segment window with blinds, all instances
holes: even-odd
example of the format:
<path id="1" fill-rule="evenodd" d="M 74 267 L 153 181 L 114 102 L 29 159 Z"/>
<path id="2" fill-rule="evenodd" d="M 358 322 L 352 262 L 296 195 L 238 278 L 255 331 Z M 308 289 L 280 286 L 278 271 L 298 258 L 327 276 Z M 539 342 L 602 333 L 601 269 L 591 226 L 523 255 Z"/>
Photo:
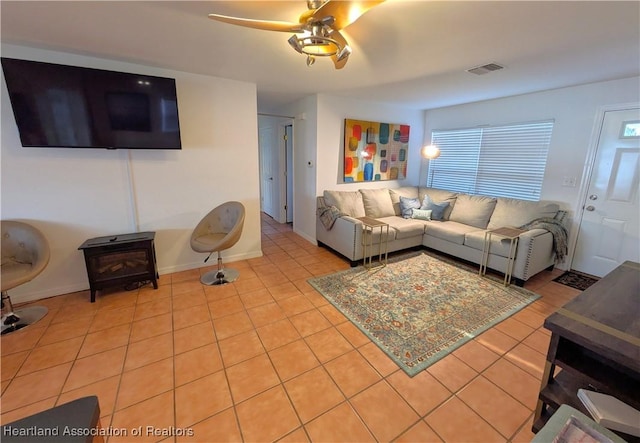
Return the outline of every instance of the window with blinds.
<path id="1" fill-rule="evenodd" d="M 547 157 L 554 121 L 545 121 L 492 127 L 481 127 L 451 130 L 432 130 L 432 144 L 440 148 L 440 155 L 437 159 L 429 161 L 427 180 L 427 186 L 459 192 L 516 198 L 535 201 L 539 200 L 545 171 Z"/>

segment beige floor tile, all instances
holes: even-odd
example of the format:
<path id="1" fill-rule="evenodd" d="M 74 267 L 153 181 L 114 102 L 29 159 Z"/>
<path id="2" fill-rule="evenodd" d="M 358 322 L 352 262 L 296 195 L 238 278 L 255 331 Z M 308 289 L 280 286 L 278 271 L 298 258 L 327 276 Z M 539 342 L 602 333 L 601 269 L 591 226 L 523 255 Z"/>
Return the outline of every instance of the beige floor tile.
<path id="1" fill-rule="evenodd" d="M 303 423 L 306 423 L 332 408 L 345 400 L 345 398 L 324 368 L 318 367 L 284 383 L 285 388 L 291 400 L 298 415 Z"/>
<path id="2" fill-rule="evenodd" d="M 510 317 L 501 322 L 496 325 L 495 329 L 496 329 L 515 339 L 519 341 L 523 340 L 533 332 L 534 332 L 535 328 L 527 325 L 512 317 Z"/>
<path id="3" fill-rule="evenodd" d="M 234 403 L 239 403 L 272 387 L 278 385 L 280 381 L 274 368 L 270 360 L 266 354 L 262 354 L 237 364 L 226 369 L 227 378 L 231 391 Z M 256 374 L 261 374 L 257 378 Z"/>
<path id="4" fill-rule="evenodd" d="M 356 411 L 373 434 L 378 441 L 390 441 L 398 437 L 413 424 L 417 422 L 419 417 L 416 413 L 402 397 L 388 384 L 384 381 L 380 381 L 354 397 L 350 401 Z"/>
<path id="5" fill-rule="evenodd" d="M 78 352 L 83 341 L 83 337 L 79 337 L 43 346 L 39 346 L 33 349 L 18 371 L 17 376 L 27 375 L 26 374 L 73 361 L 78 356 Z M 4 369 L 4 361 L 1 369 Z"/>
<path id="6" fill-rule="evenodd" d="M 171 313 L 170 313 L 160 315 L 133 322 L 132 325 L 132 329 L 130 337 L 130 342 L 137 342 L 152 337 L 168 333 L 173 330 Z"/>
<path id="7" fill-rule="evenodd" d="M 266 352 L 256 331 L 251 331 L 234 336 L 218 342 L 218 343 L 225 366 L 229 367 L 236 364 Z"/>
<path id="8" fill-rule="evenodd" d="M 314 309 L 294 316 L 290 318 L 293 324 L 301 335 L 304 337 L 308 336 L 331 327 L 331 324 L 318 310 Z"/>
<path id="9" fill-rule="evenodd" d="M 223 340 L 229 337 L 255 329 L 246 311 L 242 310 L 242 311 L 222 317 L 213 320 L 216 336 L 218 340 Z"/>
<path id="10" fill-rule="evenodd" d="M 188 428 L 192 435 L 178 436 L 175 442 L 180 443 L 225 442 L 242 442 L 242 436 L 238 424 L 238 420 L 232 407 L 225 410 Z"/>
<path id="11" fill-rule="evenodd" d="M 427 368 L 427 371 L 439 381 L 448 389 L 455 393 L 479 374 L 477 372 L 454 355 L 450 354 Z"/>
<path id="12" fill-rule="evenodd" d="M 131 330 L 131 323 L 127 323 L 122 325 L 106 329 L 102 329 L 92 333 L 87 334 L 77 357 L 81 358 L 108 350 L 127 345 L 128 344 Z"/>
<path id="13" fill-rule="evenodd" d="M 316 333 L 312 335 L 305 337 L 305 340 L 316 356 L 321 362 L 325 362 L 344 354 L 354 349 L 352 345 L 342 336 L 338 330 L 333 327 Z"/>
<path id="14" fill-rule="evenodd" d="M 444 385 L 439 382 L 427 371 L 423 371 L 411 378 L 402 371 L 400 369 L 386 379 L 420 416 L 424 416 L 448 399 L 452 394 Z"/>
<path id="15" fill-rule="evenodd" d="M 178 330 L 174 332 L 174 353 L 177 355 L 202 346 L 216 342 L 213 326 L 210 322 L 205 322 L 196 325 Z"/>
<path id="16" fill-rule="evenodd" d="M 173 358 L 168 358 L 124 373 L 123 372 L 121 380 L 115 408 L 116 411 L 123 409 L 157 395 L 169 391 L 173 390 L 174 373 Z"/>
<path id="17" fill-rule="evenodd" d="M 175 366 L 175 382 L 177 387 L 187 383 L 211 374 L 220 370 L 223 368 L 222 361 L 218 347 L 216 343 L 212 343 L 175 356 L 174 362 Z"/>
<path id="18" fill-rule="evenodd" d="M 541 384 L 540 380 L 512 363 L 505 359 L 500 359 L 484 372 L 483 375 L 506 392 L 526 406 L 531 410 L 535 409 Z"/>
<path id="19" fill-rule="evenodd" d="M 30 326 L 6 335 L 1 336 L 0 341 L 0 349 L 2 357 L 6 355 L 29 350 L 36 346 L 38 343 L 42 345 L 56 341 L 62 341 L 60 340 L 44 340 L 44 335 L 46 331 L 49 331 L 52 326 L 46 326 L 40 327 L 36 324 Z M 89 317 L 86 322 L 87 327 L 91 320 Z M 65 338 L 71 338 L 78 335 L 73 335 L 70 337 Z"/>
<path id="20" fill-rule="evenodd" d="M 175 426 L 173 392 L 167 392 L 138 403 L 128 408 L 115 412 L 112 417 L 111 424 L 112 429 L 122 430 L 122 434 L 109 437 L 109 443 L 149 442 L 160 441 L 161 437 L 154 433 L 161 432 Z"/>
<path id="21" fill-rule="evenodd" d="M 301 337 L 299 333 L 288 319 L 281 319 L 274 322 L 258 328 L 257 331 L 260 338 L 266 350 L 269 351 L 300 339 Z"/>
<path id="22" fill-rule="evenodd" d="M 88 332 L 90 333 L 114 327 L 119 325 L 131 323 L 134 317 L 135 306 L 129 306 L 119 309 L 109 309 L 99 310 L 94 317 Z"/>
<path id="23" fill-rule="evenodd" d="M 120 383 L 120 373 L 118 375 L 99 381 L 65 393 L 61 394 L 56 402 L 56 406 L 84 397 L 95 395 L 98 397 L 101 417 L 109 416 L 113 414 L 117 394 Z"/>
<path id="24" fill-rule="evenodd" d="M 175 391 L 175 404 L 176 426 L 183 428 L 191 426 L 232 406 L 232 399 L 223 370 L 215 373 L 176 388 Z"/>
<path id="25" fill-rule="evenodd" d="M 325 368 L 342 391 L 347 397 L 351 397 L 377 382 L 381 379 L 380 375 L 357 350 L 353 350 L 325 364 Z"/>
<path id="26" fill-rule="evenodd" d="M 53 367 L 45 369 L 22 376 L 15 377 L 7 387 L 2 396 L 2 411 L 3 413 L 32 404 L 51 397 L 59 395 L 71 369 L 73 363 L 69 362 Z"/>
<path id="27" fill-rule="evenodd" d="M 12 353 L 14 354 L 2 355 L 0 363 L 0 374 L 2 381 L 10 380 L 15 376 L 22 365 L 25 361 L 30 352 L 28 351 L 21 351 L 23 352 Z"/>
<path id="28" fill-rule="evenodd" d="M 76 360 L 75 361 L 64 386 L 63 392 L 67 392 L 85 386 L 121 373 L 125 359 L 126 347 L 118 348 Z"/>
<path id="29" fill-rule="evenodd" d="M 376 345 L 372 342 L 371 342 L 360 347 L 358 350 L 367 360 L 382 376 L 386 376 L 396 371 L 398 367 L 394 361 L 389 357 Z"/>
<path id="30" fill-rule="evenodd" d="M 256 328 L 264 326 L 283 319 L 286 317 L 285 313 L 275 301 L 247 309 L 248 314 Z"/>
<path id="31" fill-rule="evenodd" d="M 376 440 L 350 405 L 346 401 L 305 425 L 305 427 L 312 441 L 319 442 L 375 442 Z"/>
<path id="32" fill-rule="evenodd" d="M 216 319 L 230 315 L 235 313 L 244 311 L 244 306 L 238 294 L 233 296 L 224 298 L 219 300 L 215 300 L 208 303 L 208 304 L 212 319 Z"/>
<path id="33" fill-rule="evenodd" d="M 275 368 L 281 380 L 286 381 L 313 368 L 317 367 L 320 363 L 306 343 L 301 339 L 270 351 L 268 353 Z"/>
<path id="34" fill-rule="evenodd" d="M 498 355 L 502 355 L 510 351 L 519 341 L 502 332 L 494 328 L 484 332 L 479 336 L 475 338 L 476 341 L 489 349 Z"/>
<path id="35" fill-rule="evenodd" d="M 53 396 L 48 398 L 16 409 L 8 410 L 4 407 L 0 418 L 0 422 L 4 425 L 14 422 L 46 410 L 55 406 L 56 396 Z"/>
<path id="36" fill-rule="evenodd" d="M 446 442 L 502 442 L 507 441 L 504 437 L 457 397 L 453 397 L 446 402 L 426 417 L 425 422 Z"/>
<path id="37" fill-rule="evenodd" d="M 173 311 L 173 326 L 175 330 L 180 329 L 211 320 L 209 309 L 207 304 L 205 303 L 182 309 Z"/>
<path id="38" fill-rule="evenodd" d="M 236 406 L 236 411 L 245 441 L 274 441 L 283 436 L 288 434 L 300 426 L 300 422 L 281 384 Z"/>
<path id="39" fill-rule="evenodd" d="M 405 443 L 428 442 L 443 442 L 436 433 L 425 422 L 421 420 L 415 425 L 394 441 L 397 443 Z"/>
<path id="40" fill-rule="evenodd" d="M 506 359 L 515 364 L 537 378 L 541 381 L 546 361 L 546 353 L 543 354 L 533 349 L 525 344 L 521 343 L 516 346 L 504 356 Z"/>
<path id="41" fill-rule="evenodd" d="M 471 340 L 464 345 L 453 352 L 454 355 L 478 372 L 481 372 L 500 358 L 499 355 L 485 347 L 477 341 Z"/>
<path id="42" fill-rule="evenodd" d="M 531 415 L 531 411 L 505 392 L 484 377 L 480 376 L 475 379 L 457 394 L 458 397 L 479 415 L 501 433 L 505 438 L 510 439 Z"/>
<path id="43" fill-rule="evenodd" d="M 170 332 L 165 334 L 156 336 L 129 344 L 124 366 L 124 371 L 129 371 L 164 359 L 173 355 L 173 337 Z"/>

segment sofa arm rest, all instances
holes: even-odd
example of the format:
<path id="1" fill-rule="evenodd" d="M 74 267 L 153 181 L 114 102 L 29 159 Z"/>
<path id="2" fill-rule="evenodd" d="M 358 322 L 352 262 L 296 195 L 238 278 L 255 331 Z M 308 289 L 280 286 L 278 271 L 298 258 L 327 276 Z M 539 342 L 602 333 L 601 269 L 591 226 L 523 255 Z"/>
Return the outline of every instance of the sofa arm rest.
<path id="1" fill-rule="evenodd" d="M 318 217 L 316 217 L 316 237 L 317 241 L 322 243 L 333 249 L 352 261 L 360 260 L 362 257 L 362 249 L 361 245 L 362 239 L 362 222 L 353 217 L 344 215 L 336 219 L 331 229 L 326 229 Z"/>
<path id="2" fill-rule="evenodd" d="M 544 229 L 533 229 L 520 234 L 517 251 L 514 263 L 513 273 L 514 277 L 526 281 L 532 276 L 554 264 L 553 236 L 550 232 Z"/>

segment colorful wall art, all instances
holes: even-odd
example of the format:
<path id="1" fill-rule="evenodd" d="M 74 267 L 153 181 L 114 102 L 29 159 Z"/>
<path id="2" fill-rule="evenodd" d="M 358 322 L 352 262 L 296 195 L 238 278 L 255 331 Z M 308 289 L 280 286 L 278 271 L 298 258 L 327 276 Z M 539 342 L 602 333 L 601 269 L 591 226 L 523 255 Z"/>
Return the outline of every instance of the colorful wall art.
<path id="1" fill-rule="evenodd" d="M 410 126 L 406 125 L 363 121 L 350 119 L 345 119 L 344 136 L 344 183 L 391 180 L 398 180 L 406 178 L 407 170 L 408 146 Z"/>

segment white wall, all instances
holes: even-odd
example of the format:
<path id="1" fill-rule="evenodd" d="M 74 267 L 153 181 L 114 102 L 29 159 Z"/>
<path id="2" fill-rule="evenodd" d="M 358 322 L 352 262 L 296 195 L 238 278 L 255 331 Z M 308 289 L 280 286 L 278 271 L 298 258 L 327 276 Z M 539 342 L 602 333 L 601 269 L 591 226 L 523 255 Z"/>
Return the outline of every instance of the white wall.
<path id="1" fill-rule="evenodd" d="M 248 213 L 240 242 L 224 255 L 226 262 L 261 256 L 256 87 L 252 84 L 108 60 L 9 45 L 2 45 L 2 56 L 176 78 L 182 145 L 181 151 L 26 148 L 21 147 L 5 84 L 2 79 L 1 99 L 1 218 L 27 221 L 40 228 L 48 239 L 52 250 L 51 260 L 45 271 L 33 281 L 11 291 L 13 302 L 36 299 L 89 288 L 83 256 L 76 248 L 88 238 L 137 231 L 156 231 L 156 249 L 159 272 L 163 274 L 203 266 L 204 255 L 195 253 L 190 249 L 189 238 L 192 230 L 203 215 L 223 201 L 238 200 L 245 205 Z"/>
<path id="2" fill-rule="evenodd" d="M 409 109 L 378 103 L 321 94 L 306 98 L 286 108 L 286 114 L 296 116 L 294 127 L 294 178 L 295 184 L 294 199 L 294 231 L 312 242 L 316 242 L 315 227 L 316 195 L 321 195 L 325 189 L 340 190 L 355 190 L 363 188 L 396 187 L 404 185 L 417 185 L 420 172 L 420 150 L 422 146 L 424 131 L 424 111 Z M 401 181 L 397 180 L 381 182 L 353 183 L 342 183 L 343 165 L 344 121 L 347 118 L 374 121 L 406 124 L 410 125 L 410 133 L 407 178 Z"/>
<path id="3" fill-rule="evenodd" d="M 479 125 L 493 125 L 551 119 L 555 121 L 541 195 L 541 199 L 559 202 L 562 209 L 570 211 L 572 218 L 570 252 L 574 246 L 577 229 L 575 214 L 581 210 L 581 188 L 588 179 L 584 174 L 592 139 L 595 121 L 599 108 L 609 105 L 636 102 L 640 102 L 640 77 L 596 83 L 461 105 L 444 108 L 428 110 L 425 116 L 425 140 L 430 140 L 432 130 L 472 127 Z M 564 177 L 576 177 L 576 187 L 566 187 L 562 185 Z M 420 175 L 420 184 L 426 184 L 427 162 L 424 160 Z"/>

